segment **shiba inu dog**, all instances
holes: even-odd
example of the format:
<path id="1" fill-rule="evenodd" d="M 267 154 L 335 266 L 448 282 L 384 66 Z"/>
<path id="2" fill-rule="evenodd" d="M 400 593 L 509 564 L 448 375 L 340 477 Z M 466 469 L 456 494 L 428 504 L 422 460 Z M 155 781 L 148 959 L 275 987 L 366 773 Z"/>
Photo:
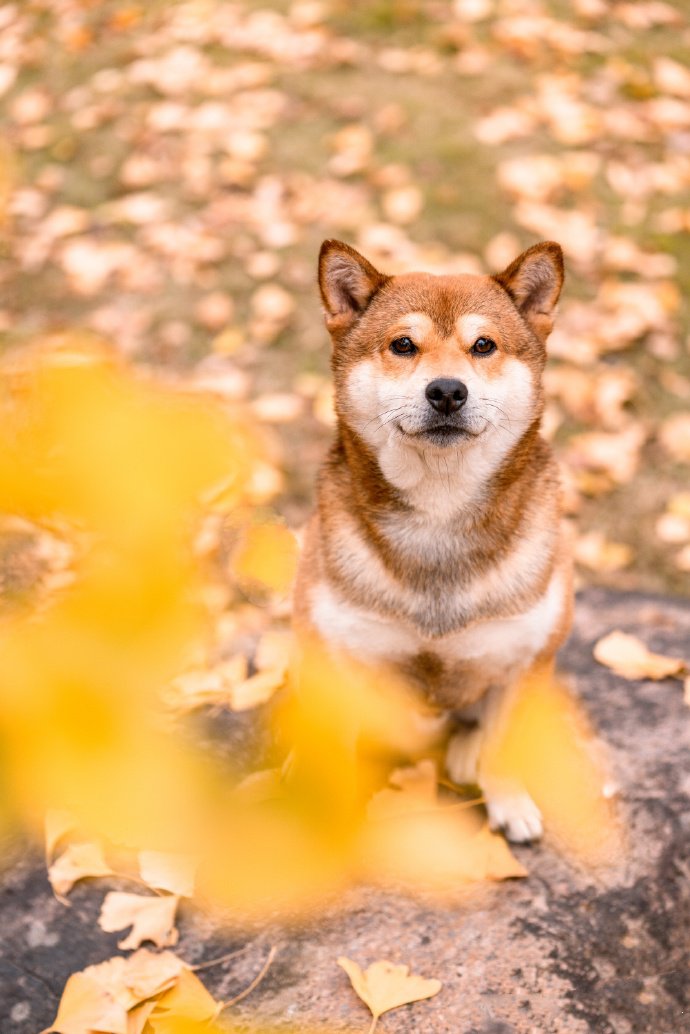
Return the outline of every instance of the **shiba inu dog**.
<path id="1" fill-rule="evenodd" d="M 517 842 L 538 838 L 543 830 L 539 810 L 521 786 L 493 780 L 482 768 L 482 746 L 504 718 L 526 674 L 551 663 L 570 626 L 572 603 L 570 551 L 561 531 L 558 473 L 550 448 L 540 435 L 546 344 L 563 281 L 562 249 L 551 241 L 531 246 L 498 276 L 383 275 L 349 245 L 330 239 L 320 248 L 319 283 L 332 350 L 338 432 L 319 480 L 317 508 L 309 524 L 296 584 L 295 621 L 297 630 L 316 634 L 331 648 L 347 651 L 362 661 L 395 669 L 422 690 L 431 704 L 464 723 L 450 740 L 447 757 L 448 774 L 458 783 L 480 783 L 492 825 Z"/>

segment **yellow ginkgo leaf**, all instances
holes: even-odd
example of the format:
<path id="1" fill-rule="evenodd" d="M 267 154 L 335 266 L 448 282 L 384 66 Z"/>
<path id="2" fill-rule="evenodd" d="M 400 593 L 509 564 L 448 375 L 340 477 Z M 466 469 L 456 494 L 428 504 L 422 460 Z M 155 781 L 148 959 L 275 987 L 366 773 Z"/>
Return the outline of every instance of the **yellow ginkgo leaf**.
<path id="1" fill-rule="evenodd" d="M 257 645 L 254 661 L 257 669 L 261 671 L 272 669 L 279 669 L 286 673 L 290 664 L 294 643 L 293 635 L 289 631 L 272 629 L 262 635 Z"/>
<path id="2" fill-rule="evenodd" d="M 143 1034 L 145 1028 L 149 1017 L 156 1004 L 156 999 L 144 1002 L 140 1005 L 130 1010 L 127 1014 L 127 1034 Z"/>
<path id="3" fill-rule="evenodd" d="M 103 902 L 99 919 L 99 926 L 106 932 L 113 932 L 132 927 L 130 934 L 117 944 L 121 950 L 137 949 L 144 941 L 150 941 L 160 948 L 174 946 L 178 940 L 178 932 L 174 925 L 179 897 L 175 895 L 159 896 L 148 896 L 119 892 L 109 892 Z"/>
<path id="4" fill-rule="evenodd" d="M 298 552 L 297 542 L 292 532 L 282 524 L 274 523 L 253 526 L 246 531 L 241 544 L 233 559 L 232 566 L 234 576 L 243 582 L 257 583 L 274 592 L 284 593 L 289 590 L 295 574 Z"/>
<path id="5" fill-rule="evenodd" d="M 369 802 L 367 810 L 368 817 L 372 819 L 386 818 L 417 811 L 427 811 L 437 806 L 437 776 L 435 763 L 428 759 L 422 759 L 414 766 L 394 770 L 389 779 L 391 786 L 378 791 Z"/>
<path id="6" fill-rule="evenodd" d="M 44 1034 L 53 1031 L 63 1034 L 86 1034 L 90 1031 L 97 1031 L 103 1034 L 129 1034 L 127 1012 L 126 1008 L 116 1000 L 114 996 L 95 979 L 86 972 L 79 972 L 72 975 L 65 986 L 54 1023 Z"/>
<path id="7" fill-rule="evenodd" d="M 150 1025 L 154 1034 L 169 1034 L 171 1027 L 171 1020 L 183 1019 L 203 1023 L 215 1019 L 222 1007 L 222 1003 L 216 1001 L 195 974 L 187 968 L 181 972 L 175 985 L 158 999 L 149 1020 Z"/>
<path id="8" fill-rule="evenodd" d="M 370 1029 L 372 1032 L 379 1017 L 387 1011 L 418 1001 L 432 997 L 442 989 L 441 981 L 411 974 L 407 965 L 397 965 L 388 961 L 380 960 L 372 963 L 364 972 L 357 963 L 345 957 L 340 957 L 337 962 L 346 972 L 356 993 L 371 1011 L 374 1021 Z"/>
<path id="9" fill-rule="evenodd" d="M 268 701 L 278 689 L 284 685 L 286 676 L 283 668 L 278 667 L 263 670 L 229 688 L 228 694 L 231 710 L 236 711 L 244 711 L 258 706 Z"/>
<path id="10" fill-rule="evenodd" d="M 198 863 L 198 859 L 191 856 L 155 851 L 140 851 L 139 856 L 139 868 L 141 877 L 150 887 L 161 890 L 165 890 L 181 897 L 190 897 L 194 894 L 195 876 Z"/>
<path id="11" fill-rule="evenodd" d="M 601 664 L 612 669 L 615 673 L 629 680 L 649 679 L 658 680 L 671 676 L 681 675 L 687 667 L 683 659 L 670 657 L 650 652 L 644 644 L 636 637 L 616 630 L 599 640 L 594 647 L 594 657 Z"/>
<path id="12" fill-rule="evenodd" d="M 48 878 L 56 895 L 61 896 L 67 895 L 75 883 L 83 878 L 113 875 L 113 871 L 107 863 L 103 854 L 102 846 L 95 842 L 71 844 L 53 863 L 48 870 Z"/>
<path id="13" fill-rule="evenodd" d="M 177 980 L 186 968 L 185 963 L 170 951 L 154 952 L 141 947 L 132 955 L 125 959 L 123 969 L 115 975 L 115 987 L 123 989 L 130 1002 L 130 1008 L 173 987 Z M 91 967 L 85 972 L 102 971 L 104 980 L 109 978 L 104 968 L 107 962 L 97 967 Z M 114 964 L 121 960 L 120 956 L 107 961 Z"/>
<path id="14" fill-rule="evenodd" d="M 45 831 L 45 852 L 47 861 L 49 862 L 59 841 L 69 833 L 73 832 L 77 827 L 77 822 L 72 813 L 62 810 L 51 809 L 46 814 L 44 823 Z"/>

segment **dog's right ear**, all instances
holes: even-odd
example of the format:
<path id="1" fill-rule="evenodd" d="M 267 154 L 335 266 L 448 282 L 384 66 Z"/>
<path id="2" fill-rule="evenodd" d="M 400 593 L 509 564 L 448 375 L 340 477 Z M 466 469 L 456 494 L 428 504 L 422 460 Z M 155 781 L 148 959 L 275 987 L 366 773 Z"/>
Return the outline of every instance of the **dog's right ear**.
<path id="1" fill-rule="evenodd" d="M 338 240 L 325 240 L 320 249 L 318 274 L 320 291 L 324 307 L 326 326 L 331 334 L 338 335 L 348 330 L 365 310 L 375 294 L 390 278 L 378 272 L 371 263 L 350 246 Z"/>

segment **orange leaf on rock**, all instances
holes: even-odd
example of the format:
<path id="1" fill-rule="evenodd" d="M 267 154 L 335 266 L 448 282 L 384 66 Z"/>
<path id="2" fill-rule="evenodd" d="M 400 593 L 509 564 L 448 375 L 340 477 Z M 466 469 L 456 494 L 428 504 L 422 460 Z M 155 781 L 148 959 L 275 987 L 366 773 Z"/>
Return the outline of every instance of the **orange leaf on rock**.
<path id="1" fill-rule="evenodd" d="M 408 965 L 397 965 L 388 961 L 380 960 L 372 963 L 364 972 L 357 963 L 345 957 L 340 957 L 337 962 L 346 972 L 356 993 L 367 1006 L 375 1019 L 387 1012 L 396 1008 L 432 997 L 440 992 L 442 985 L 438 979 L 428 979 L 411 973 Z"/>
<path id="2" fill-rule="evenodd" d="M 146 940 L 153 942 L 159 948 L 174 946 L 178 940 L 178 932 L 175 927 L 175 914 L 180 898 L 174 895 L 162 896 L 147 896 L 118 892 L 109 892 L 103 902 L 99 918 L 99 926 L 106 932 L 119 931 L 131 926 L 132 930 L 128 936 L 118 943 L 118 947 L 123 950 L 137 949 Z"/>
<path id="3" fill-rule="evenodd" d="M 285 669 L 278 667 L 259 671 L 249 678 L 230 687 L 228 697 L 230 708 L 237 712 L 248 710 L 267 702 L 273 696 L 275 692 L 285 684 Z"/>
<path id="4" fill-rule="evenodd" d="M 156 1004 L 155 1000 L 149 1000 L 130 1010 L 127 1014 L 128 1027 L 127 1028 L 127 1034 L 143 1034 L 149 1017 Z"/>
<path id="5" fill-rule="evenodd" d="M 83 878 L 108 876 L 114 873 L 104 858 L 102 846 L 97 843 L 87 842 L 70 845 L 53 863 L 48 869 L 48 878 L 55 893 L 60 896 L 67 895 L 75 883 Z"/>
<path id="6" fill-rule="evenodd" d="M 128 958 L 117 956 L 72 975 L 65 986 L 54 1023 L 50 1030 L 62 1034 L 140 1034 L 143 1028 L 142 1020 L 149 1010 L 139 1008 L 144 1002 L 172 988 L 186 968 L 183 962 L 170 952 L 154 953 L 144 949 L 140 949 Z"/>
<path id="7" fill-rule="evenodd" d="M 184 1019 L 199 1022 L 207 1022 L 216 1018 L 222 1007 L 222 1003 L 217 1002 L 210 994 L 195 974 L 188 969 L 183 969 L 175 985 L 158 999 L 149 1021 L 154 1034 L 168 1034 L 171 1020 Z"/>
<path id="8" fill-rule="evenodd" d="M 54 1031 L 60 1034 L 88 1034 L 92 1031 L 96 1031 L 100 1034 L 130 1034 L 126 1007 L 117 1001 L 114 996 L 93 977 L 84 972 L 79 972 L 72 975 L 65 986 L 54 1022 L 48 1031 Z"/>
<path id="9" fill-rule="evenodd" d="M 437 806 L 437 782 L 436 767 L 433 761 L 423 758 L 416 766 L 395 770 L 389 778 L 391 786 L 378 791 L 369 802 L 367 812 L 369 819 L 388 818 L 417 811 L 427 811 Z"/>
<path id="10" fill-rule="evenodd" d="M 651 652 L 637 637 L 615 630 L 599 640 L 594 646 L 594 657 L 601 664 L 612 669 L 617 674 L 629 680 L 653 679 L 658 680 L 673 676 L 680 676 L 688 667 L 683 659 L 666 656 Z"/>
<path id="11" fill-rule="evenodd" d="M 139 868 L 142 879 L 152 888 L 163 890 L 182 897 L 191 897 L 194 893 L 195 875 L 199 860 L 192 856 L 155 851 L 140 851 L 139 856 Z"/>
<path id="12" fill-rule="evenodd" d="M 45 827 L 45 850 L 46 858 L 49 862 L 52 857 L 55 848 L 61 839 L 69 833 L 73 832 L 77 827 L 77 822 L 74 816 L 68 811 L 52 809 L 46 813 L 44 825 Z"/>

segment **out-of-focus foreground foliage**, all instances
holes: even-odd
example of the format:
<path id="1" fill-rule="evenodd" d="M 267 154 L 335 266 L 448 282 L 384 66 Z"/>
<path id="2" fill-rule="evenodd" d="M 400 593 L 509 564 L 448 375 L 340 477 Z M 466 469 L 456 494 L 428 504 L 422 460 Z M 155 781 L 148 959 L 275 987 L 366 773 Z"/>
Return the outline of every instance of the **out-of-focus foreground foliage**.
<path id="1" fill-rule="evenodd" d="M 536 238 L 554 237 L 564 246 L 569 276 L 551 349 L 545 428 L 565 465 L 568 509 L 577 520 L 580 576 L 624 587 L 686 591 L 690 558 L 690 450 L 688 312 L 682 300 L 690 284 L 690 89 L 688 8 L 679 0 L 573 0 L 353 0 L 195 0 L 142 3 L 31 0 L 0 5 L 0 106 L 3 126 L 0 194 L 6 203 L 0 330 L 8 343 L 75 324 L 114 338 L 121 351 L 236 399 L 251 399 L 255 417 L 274 429 L 283 477 L 281 507 L 294 525 L 303 519 L 331 420 L 326 347 L 314 284 L 314 259 L 322 237 L 344 237 L 385 269 L 495 271 Z"/>
<path id="2" fill-rule="evenodd" d="M 164 898 L 110 892 L 103 903 L 99 924 L 106 930 L 132 929 L 119 947 L 134 950 L 147 940 L 162 948 L 176 944 L 175 914 L 179 900 L 197 895 L 238 922 L 280 914 L 291 920 L 313 912 L 356 879 L 454 896 L 460 884 L 527 874 L 470 800 L 452 803 L 438 795 L 436 770 L 416 716 L 425 706 L 390 679 L 306 642 L 290 656 L 289 639 L 279 630 L 295 547 L 283 526 L 259 521 L 252 484 L 265 457 L 246 416 L 212 400 L 158 385 L 129 371 L 110 351 L 67 335 L 13 353 L 0 368 L 0 502 L 10 529 L 30 537 L 46 566 L 0 619 L 0 730 L 6 822 L 37 827 L 45 819 L 48 877 L 62 900 L 79 879 L 129 873 Z M 548 683 L 532 687 L 512 727 L 487 763 L 496 778 L 524 780 L 568 849 L 589 861 L 609 860 L 618 837 L 603 796 L 603 777 L 578 734 L 587 732 L 572 706 Z M 177 956 L 142 950 L 72 975 L 55 1022 L 60 1034 L 163 1032 L 174 1015 L 211 1020 L 221 1008 Z M 257 705 L 276 693 L 270 735 L 283 753 L 272 770 L 250 764 L 242 777 L 201 750 L 187 713 L 210 702 L 239 711 Z M 233 530 L 236 543 L 226 559 L 235 587 L 219 613 L 210 553 L 220 565 L 221 529 Z M 249 676 L 241 638 L 257 626 L 263 633 L 252 649 L 255 674 Z M 263 586 L 264 600 L 250 605 L 243 595 Z"/>

